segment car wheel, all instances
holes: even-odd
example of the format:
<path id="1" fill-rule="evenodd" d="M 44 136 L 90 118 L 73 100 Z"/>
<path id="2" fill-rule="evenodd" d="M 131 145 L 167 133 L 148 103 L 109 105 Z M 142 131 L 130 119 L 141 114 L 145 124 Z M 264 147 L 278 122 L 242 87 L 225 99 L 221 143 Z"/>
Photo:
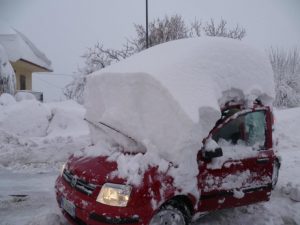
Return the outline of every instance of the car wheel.
<path id="1" fill-rule="evenodd" d="M 279 172 L 280 165 L 278 161 L 279 160 L 275 160 L 273 166 L 272 182 L 272 189 L 274 189 L 276 185 L 278 180 Z"/>
<path id="2" fill-rule="evenodd" d="M 167 204 L 162 207 L 152 218 L 150 222 L 150 225 L 188 225 L 190 221 L 191 217 L 191 214 L 188 208 L 184 203 L 175 201 Z"/>

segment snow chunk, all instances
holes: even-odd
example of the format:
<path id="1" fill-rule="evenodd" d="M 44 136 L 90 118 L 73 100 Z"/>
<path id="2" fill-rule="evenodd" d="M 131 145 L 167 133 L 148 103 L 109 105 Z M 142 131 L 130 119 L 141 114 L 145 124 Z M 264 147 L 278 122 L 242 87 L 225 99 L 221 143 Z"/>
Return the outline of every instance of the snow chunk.
<path id="1" fill-rule="evenodd" d="M 11 95 L 6 93 L 4 93 L 0 95 L 0 105 L 5 106 L 11 105 L 16 103 L 16 102 L 15 98 Z"/>
<path id="2" fill-rule="evenodd" d="M 296 185 L 298 186 L 292 188 L 290 194 L 290 198 L 295 201 L 300 202 L 300 185 Z"/>
<path id="3" fill-rule="evenodd" d="M 59 102 L 51 103 L 47 103 L 47 105 L 51 110 L 52 117 L 49 126 L 47 130 L 47 138 L 58 137 L 66 137 L 71 136 L 69 137 L 75 138 L 83 135 L 84 134 L 88 135 L 89 131 L 88 126 L 84 120 L 85 109 L 73 100 Z"/>
<path id="4" fill-rule="evenodd" d="M 16 101 L 21 102 L 19 101 L 28 100 L 36 100 L 36 98 L 32 93 L 21 91 L 23 92 L 17 92 L 15 96 Z"/>
<path id="5" fill-rule="evenodd" d="M 7 107 L 3 107 L 3 110 L 0 111 L 0 129 L 9 132 L 16 134 L 16 135 L 28 137 L 31 136 L 41 137 L 46 135 L 46 131 L 48 127 L 50 116 L 50 110 L 46 106 L 39 102 L 35 100 L 29 100 L 27 101 L 23 101 L 16 104 L 8 105 Z"/>

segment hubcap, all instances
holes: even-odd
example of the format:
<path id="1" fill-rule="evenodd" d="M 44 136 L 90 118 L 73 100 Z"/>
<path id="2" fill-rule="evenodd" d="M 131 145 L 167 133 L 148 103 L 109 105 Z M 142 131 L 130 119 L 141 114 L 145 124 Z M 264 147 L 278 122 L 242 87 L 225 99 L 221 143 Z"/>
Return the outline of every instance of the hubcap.
<path id="1" fill-rule="evenodd" d="M 183 216 L 181 212 L 175 209 L 164 209 L 156 214 L 152 219 L 150 223 L 150 225 L 185 225 L 185 221 Z"/>

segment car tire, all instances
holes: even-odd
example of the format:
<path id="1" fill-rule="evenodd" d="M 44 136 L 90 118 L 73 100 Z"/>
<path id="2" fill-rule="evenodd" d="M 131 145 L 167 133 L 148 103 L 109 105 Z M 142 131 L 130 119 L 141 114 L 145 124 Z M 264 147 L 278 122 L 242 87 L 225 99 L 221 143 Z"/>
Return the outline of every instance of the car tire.
<path id="1" fill-rule="evenodd" d="M 278 160 L 276 159 L 274 162 L 273 166 L 272 181 L 272 189 L 274 189 L 276 185 L 278 180 L 279 172 L 280 164 Z"/>
<path id="2" fill-rule="evenodd" d="M 187 225 L 190 223 L 191 219 L 191 213 L 189 209 L 185 203 L 181 201 L 172 200 L 167 203 L 163 205 L 160 209 L 152 218 L 149 224 L 152 225 Z"/>

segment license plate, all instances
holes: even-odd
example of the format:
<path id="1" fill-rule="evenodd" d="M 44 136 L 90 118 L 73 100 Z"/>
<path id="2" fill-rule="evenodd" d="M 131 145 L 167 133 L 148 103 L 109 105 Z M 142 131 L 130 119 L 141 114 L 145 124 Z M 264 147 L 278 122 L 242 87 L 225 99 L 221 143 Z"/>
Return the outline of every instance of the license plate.
<path id="1" fill-rule="evenodd" d="M 75 218 L 75 206 L 74 204 L 63 197 L 62 196 L 61 202 L 61 206 L 68 214 L 74 218 Z"/>

